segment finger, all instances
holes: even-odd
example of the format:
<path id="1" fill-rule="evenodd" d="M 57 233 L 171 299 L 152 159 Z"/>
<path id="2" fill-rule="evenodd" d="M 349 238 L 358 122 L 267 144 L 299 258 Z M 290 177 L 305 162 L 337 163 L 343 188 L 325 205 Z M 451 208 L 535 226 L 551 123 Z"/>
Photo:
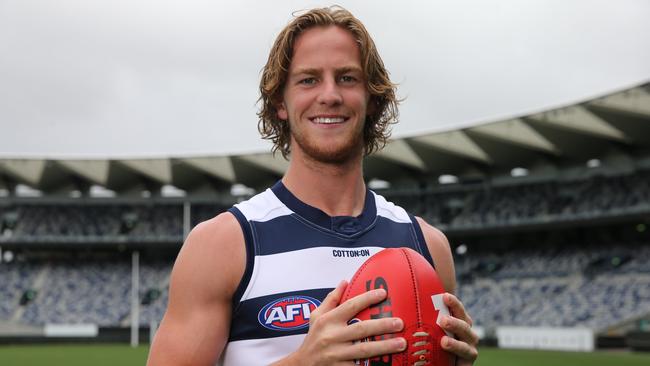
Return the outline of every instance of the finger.
<path id="1" fill-rule="evenodd" d="M 319 306 L 315 309 L 311 313 L 310 323 L 315 321 L 322 314 L 324 314 L 333 309 L 337 306 L 343 295 L 343 293 L 348 285 L 347 281 L 343 280 L 325 297 Z"/>
<path id="2" fill-rule="evenodd" d="M 476 347 L 469 344 L 452 338 L 445 335 L 441 340 L 441 347 L 445 350 L 452 353 L 465 360 L 468 360 L 472 362 L 476 360 L 478 353 Z"/>
<path id="3" fill-rule="evenodd" d="M 395 338 L 391 338 L 373 341 L 359 342 L 352 344 L 342 348 L 341 353 L 342 359 L 349 360 L 354 360 L 365 359 L 377 356 L 390 354 L 400 352 L 406 349 L 406 340 L 400 336 Z"/>
<path id="4" fill-rule="evenodd" d="M 337 308 L 332 311 L 332 317 L 340 321 L 346 322 L 363 310 L 374 304 L 381 302 L 386 298 L 387 292 L 383 289 L 374 289 L 356 296 L 339 305 Z"/>
<path id="5" fill-rule="evenodd" d="M 471 317 L 467 313 L 461 301 L 454 295 L 449 293 L 445 293 L 443 297 L 445 304 L 449 308 L 451 315 L 468 323 L 471 328 L 472 323 Z"/>
<path id="6" fill-rule="evenodd" d="M 362 340 L 369 337 L 398 332 L 402 330 L 403 326 L 403 321 L 399 318 L 384 318 L 382 319 L 374 319 L 357 322 L 345 328 L 340 335 L 340 339 L 343 341 L 353 341 Z"/>
<path id="7" fill-rule="evenodd" d="M 459 341 L 465 342 L 471 345 L 475 345 L 478 344 L 478 335 L 473 331 L 468 323 L 460 319 L 453 317 L 449 316 L 445 316 L 442 320 L 440 326 L 445 330 L 449 332 L 454 334 Z"/>
<path id="8" fill-rule="evenodd" d="M 337 286 L 334 290 L 329 293 L 322 302 L 321 305 L 313 312 L 320 313 L 324 313 L 332 310 L 337 307 L 344 292 L 348 284 L 346 280 L 342 280 Z"/>

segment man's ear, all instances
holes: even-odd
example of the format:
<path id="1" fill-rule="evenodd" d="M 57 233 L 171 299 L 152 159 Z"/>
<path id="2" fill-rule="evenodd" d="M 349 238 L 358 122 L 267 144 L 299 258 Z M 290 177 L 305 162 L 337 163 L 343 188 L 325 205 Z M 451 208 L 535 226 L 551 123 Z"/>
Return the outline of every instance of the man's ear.
<path id="1" fill-rule="evenodd" d="M 285 103 L 283 102 L 279 102 L 276 106 L 277 111 L 277 115 L 278 119 L 285 121 L 289 120 L 288 119 L 288 114 Z"/>

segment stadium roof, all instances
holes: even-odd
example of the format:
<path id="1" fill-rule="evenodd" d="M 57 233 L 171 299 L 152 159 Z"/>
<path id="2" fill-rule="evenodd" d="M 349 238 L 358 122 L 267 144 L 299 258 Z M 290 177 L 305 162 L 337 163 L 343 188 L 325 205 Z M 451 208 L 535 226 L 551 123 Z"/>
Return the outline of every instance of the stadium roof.
<path id="1" fill-rule="evenodd" d="M 650 83 L 580 103 L 529 115 L 440 132 L 394 139 L 380 152 L 366 159 L 364 171 L 367 179 L 377 179 L 395 183 L 430 181 L 437 181 L 440 175 L 451 175 L 464 179 L 482 179 L 510 175 L 524 169 L 530 174 L 547 174 L 556 175 L 568 168 L 587 164 L 607 166 L 611 170 L 630 171 L 640 167 L 650 168 Z M 235 183 L 255 188 L 268 186 L 281 177 L 288 164 L 279 154 L 275 157 L 269 153 L 150 159 L 0 159 L 0 192 L 14 192 L 16 187 L 30 187 L 49 194 L 68 194 L 74 190 L 78 193 L 105 188 L 121 194 L 140 194 L 145 190 L 155 195 L 163 189 L 174 191 L 174 186 L 191 194 L 229 190 Z"/>

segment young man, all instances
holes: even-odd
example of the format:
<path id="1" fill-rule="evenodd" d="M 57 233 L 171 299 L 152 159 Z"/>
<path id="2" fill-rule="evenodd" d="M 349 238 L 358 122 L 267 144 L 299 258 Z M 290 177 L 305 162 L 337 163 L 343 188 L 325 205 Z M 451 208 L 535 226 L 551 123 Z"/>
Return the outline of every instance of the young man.
<path id="1" fill-rule="evenodd" d="M 314 9 L 296 18 L 278 36 L 262 75 L 260 129 L 286 157 L 290 154 L 290 165 L 282 180 L 270 189 L 198 226 L 192 231 L 178 256 L 171 278 L 169 305 L 151 350 L 148 365 L 211 365 L 218 361 L 225 365 L 352 365 L 354 360 L 399 352 L 407 347 L 404 338 L 396 338 L 354 343 L 358 340 L 402 330 L 402 319 L 387 318 L 347 324 L 360 310 L 384 300 L 386 293 L 383 289 L 369 291 L 339 305 L 346 282 L 364 260 L 385 247 L 408 246 L 418 251 L 433 263 L 448 292 L 455 291 L 455 273 L 449 245 L 442 233 L 368 190 L 363 182 L 362 163 L 364 155 L 381 148 L 388 137 L 387 127 L 397 116 L 395 91 L 372 40 L 361 23 L 343 8 Z M 442 338 L 441 347 L 459 356 L 458 365 L 471 365 L 477 356 L 477 337 L 471 329 L 471 320 L 457 298 L 447 293 L 445 301 L 453 316 L 443 319 L 442 326 L 457 336 Z"/>

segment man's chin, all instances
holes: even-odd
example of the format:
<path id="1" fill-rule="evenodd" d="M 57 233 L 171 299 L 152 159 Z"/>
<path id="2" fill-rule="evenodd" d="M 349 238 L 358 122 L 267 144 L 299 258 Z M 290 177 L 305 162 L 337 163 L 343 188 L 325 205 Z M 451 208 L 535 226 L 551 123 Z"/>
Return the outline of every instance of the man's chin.
<path id="1" fill-rule="evenodd" d="M 362 152 L 356 144 L 354 146 L 350 146 L 337 149 L 320 149 L 317 147 L 301 147 L 305 155 L 312 160 L 323 164 L 334 165 L 345 165 L 358 159 Z"/>

